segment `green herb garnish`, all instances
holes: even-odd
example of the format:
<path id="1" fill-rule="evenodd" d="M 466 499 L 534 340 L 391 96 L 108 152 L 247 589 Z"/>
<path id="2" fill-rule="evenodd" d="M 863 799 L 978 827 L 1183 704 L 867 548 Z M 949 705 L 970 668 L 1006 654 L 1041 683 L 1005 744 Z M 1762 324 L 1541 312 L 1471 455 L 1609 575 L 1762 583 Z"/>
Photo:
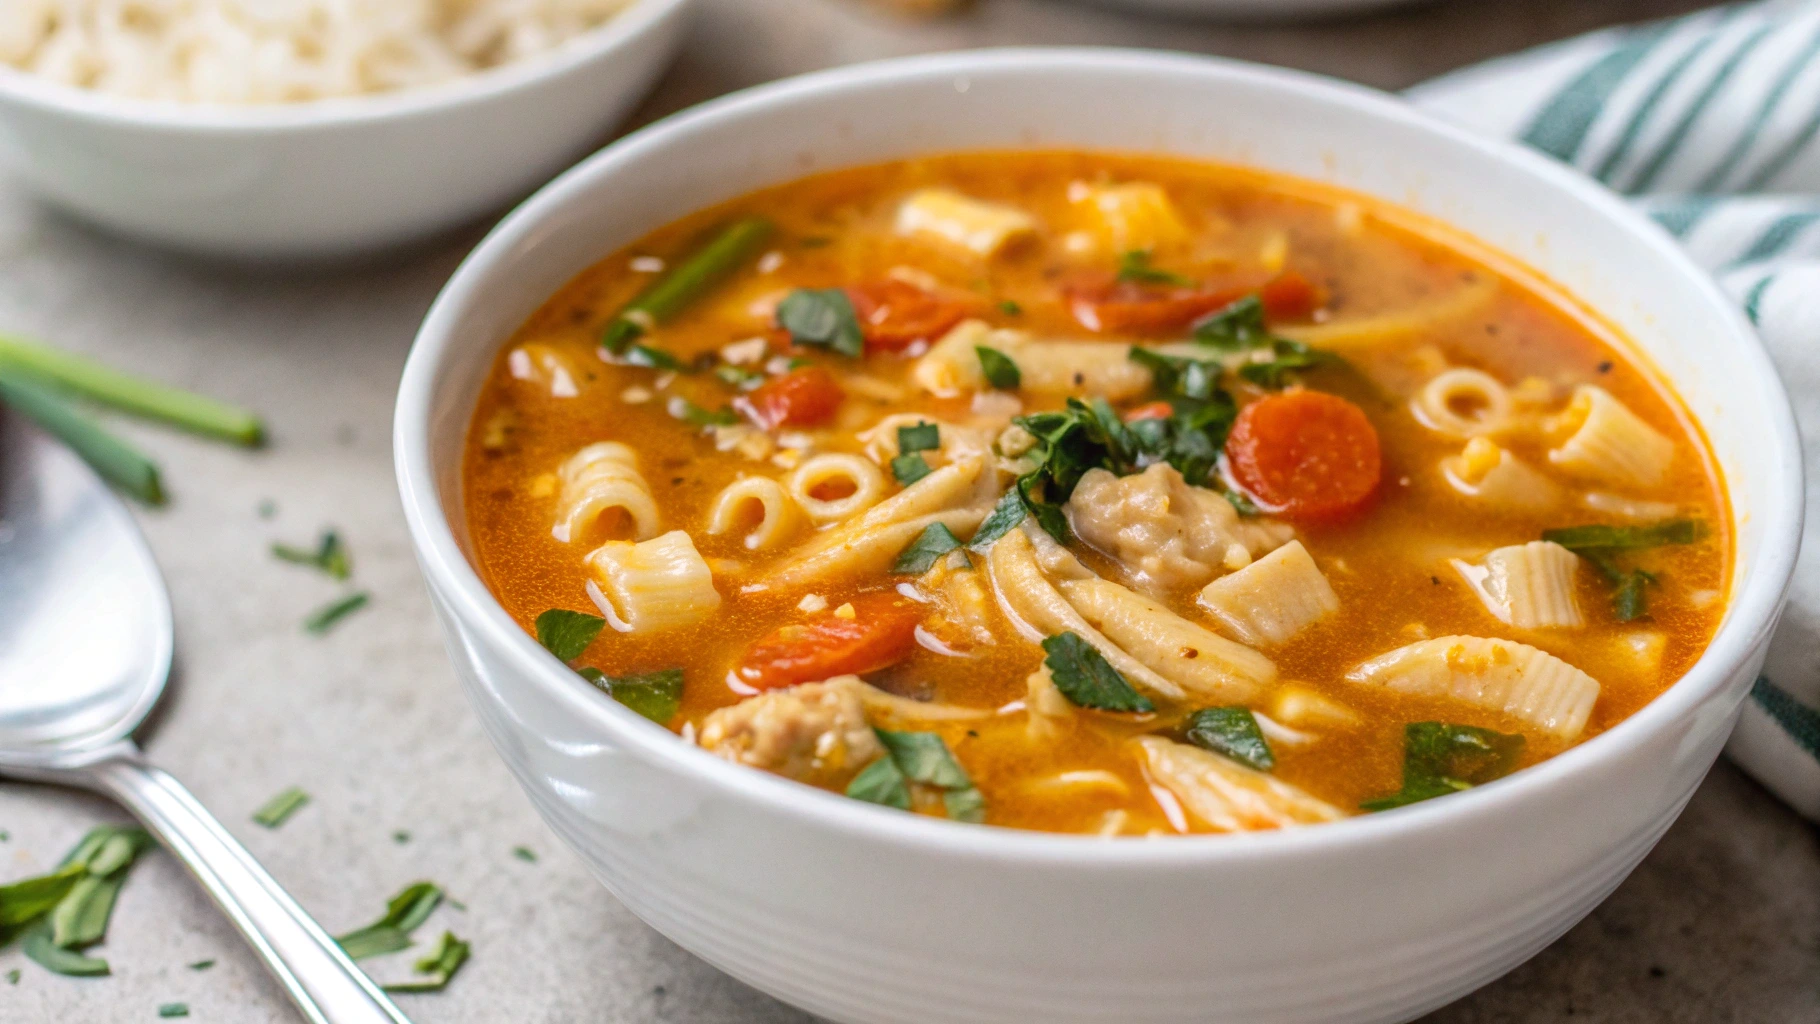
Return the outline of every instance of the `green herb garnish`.
<path id="1" fill-rule="evenodd" d="M 159 1006 L 157 1012 L 159 1018 L 187 1018 L 190 1014 L 188 1005 L 183 1003 L 167 1003 Z"/>
<path id="2" fill-rule="evenodd" d="M 271 547 L 272 555 L 282 561 L 318 568 L 333 578 L 339 580 L 348 580 L 351 575 L 351 556 L 339 534 L 333 530 L 324 530 L 315 548 L 307 548 L 281 543 L 274 543 Z"/>
<path id="3" fill-rule="evenodd" d="M 1116 281 L 1130 283 L 1192 287 L 1195 283 L 1186 277 L 1153 267 L 1151 263 L 1152 253 L 1147 250 L 1131 250 L 1120 255 Z"/>
<path id="4" fill-rule="evenodd" d="M 422 980 L 389 984 L 382 986 L 385 991 L 393 993 L 425 993 L 436 992 L 445 988 L 471 954 L 471 945 L 467 942 L 459 939 L 451 932 L 445 931 L 437 944 L 429 953 L 414 964 L 415 973 L 429 976 Z"/>
<path id="5" fill-rule="evenodd" d="M 698 428 L 737 425 L 740 421 L 739 415 L 728 406 L 714 411 L 706 409 L 681 396 L 673 396 L 666 405 L 667 412 L 673 417 Z"/>
<path id="6" fill-rule="evenodd" d="M 1118 712 L 1154 712 L 1154 704 L 1131 686 L 1123 676 L 1094 648 L 1075 633 L 1066 631 L 1041 641 L 1046 655 L 1044 663 L 1049 669 L 1057 689 L 1071 702 L 1081 707 Z"/>
<path id="7" fill-rule="evenodd" d="M 887 755 L 876 760 L 855 776 L 846 790 L 846 796 L 856 799 L 908 811 L 911 806 L 911 797 L 907 778 L 891 756 Z"/>
<path id="8" fill-rule="evenodd" d="M 790 293 L 777 308 L 776 317 L 779 327 L 788 332 L 794 344 L 825 348 L 856 359 L 863 354 L 864 342 L 863 333 L 850 298 L 844 290 L 837 288 L 822 289 L 798 289 Z"/>
<path id="9" fill-rule="evenodd" d="M 666 351 L 641 343 L 634 343 L 629 346 L 624 354 L 624 361 L 630 365 L 656 369 L 664 371 L 687 372 L 688 368 L 684 363 Z"/>
<path id="10" fill-rule="evenodd" d="M 1405 756 L 1403 786 L 1398 793 L 1362 803 L 1362 808 L 1369 811 L 1387 810 L 1458 792 L 1504 777 L 1514 768 L 1525 744 L 1524 737 L 1477 727 L 1433 722 L 1409 723 L 1405 729 Z"/>
<path id="11" fill-rule="evenodd" d="M 975 346 L 975 351 L 980 361 L 985 381 L 994 389 L 1005 391 L 1016 391 L 1021 385 L 1021 372 L 1018 366 L 1010 357 L 995 349 L 985 346 Z"/>
<path id="12" fill-rule="evenodd" d="M 940 443 L 939 424 L 919 422 L 912 426 L 899 427 L 897 431 L 898 447 L 900 454 L 906 454 L 939 449 Z"/>
<path id="13" fill-rule="evenodd" d="M 305 619 L 304 627 L 308 632 L 318 635 L 326 634 L 342 619 L 367 605 L 370 600 L 370 593 L 362 591 L 337 600 L 315 611 Z"/>
<path id="14" fill-rule="evenodd" d="M 97 976 L 109 973 L 107 961 L 85 955 L 82 951 L 101 941 L 128 868 L 153 841 L 143 829 L 100 825 L 86 833 L 52 873 L 0 886 L 0 939 L 24 931 L 24 955 L 55 973 L 77 976 Z"/>
<path id="15" fill-rule="evenodd" d="M 588 667 L 578 670 L 584 678 L 633 711 L 661 725 L 666 725 L 673 719 L 679 708 L 684 684 L 684 671 L 678 668 L 618 677 L 608 676 L 599 669 Z"/>
<path id="16" fill-rule="evenodd" d="M 0 373 L 0 401 L 9 406 L 70 448 L 107 482 L 144 504 L 154 506 L 163 505 L 166 499 L 158 467 L 135 448 L 107 431 L 99 424 L 64 401 L 51 391 L 26 380 L 25 376 Z"/>
<path id="17" fill-rule="evenodd" d="M 1246 495 L 1237 491 L 1227 490 L 1220 493 L 1229 502 L 1241 517 L 1245 518 L 1254 517 L 1262 514 L 1262 510 Z"/>
<path id="18" fill-rule="evenodd" d="M 943 791 L 944 809 L 951 819 L 975 823 L 983 821 L 985 811 L 983 798 L 965 770 L 953 756 L 940 736 L 934 733 L 902 732 L 873 729 L 886 751 L 885 755 L 857 775 L 847 789 L 847 795 L 853 798 L 906 810 L 911 808 L 910 783 L 932 786 Z"/>
<path id="19" fill-rule="evenodd" d="M 894 457 L 890 464 L 893 475 L 901 486 L 908 486 L 929 475 L 932 470 L 921 452 L 913 452 Z"/>
<path id="20" fill-rule="evenodd" d="M 550 609 L 539 615 L 535 623 L 535 633 L 540 644 L 562 661 L 569 662 L 579 657 L 603 630 L 606 620 L 600 616 L 563 609 Z"/>
<path id="21" fill-rule="evenodd" d="M 1661 582 L 1658 574 L 1622 564 L 1617 556 L 1619 552 L 1663 546 L 1694 544 L 1706 537 L 1706 525 L 1698 520 L 1676 519 L 1640 526 L 1620 526 L 1597 524 L 1545 530 L 1541 539 L 1556 543 L 1586 558 L 1613 587 L 1613 609 L 1615 618 L 1621 622 L 1630 622 L 1647 614 L 1646 588 Z"/>
<path id="22" fill-rule="evenodd" d="M 512 854 L 517 858 L 528 863 L 536 863 L 538 858 L 534 851 L 523 845 L 512 847 Z"/>
<path id="23" fill-rule="evenodd" d="M 631 344 L 641 337 L 652 327 L 671 319 L 730 275 L 762 246 L 773 230 L 771 222 L 761 217 L 749 217 L 735 222 L 721 230 L 702 247 L 673 266 L 618 312 L 606 328 L 602 341 L 603 346 L 613 355 L 624 355 Z"/>
<path id="24" fill-rule="evenodd" d="M 23 339 L 0 335 L 0 378 L 22 379 L 47 389 L 65 391 L 143 417 L 159 420 L 194 432 L 252 446 L 262 443 L 264 426 L 254 413 L 199 395 L 122 374 L 95 361 Z"/>
<path id="25" fill-rule="evenodd" d="M 9 985 L 17 985 L 22 976 L 22 972 L 17 968 L 6 971 L 6 979 Z"/>
<path id="26" fill-rule="evenodd" d="M 1192 744 L 1229 757 L 1259 771 L 1271 771 L 1275 765 L 1274 755 L 1260 728 L 1255 715 L 1249 708 L 1234 706 L 1202 709 L 1191 715 L 1186 723 L 1185 738 Z"/>
<path id="27" fill-rule="evenodd" d="M 336 941 L 350 958 L 356 960 L 403 950 L 411 944 L 410 934 L 426 920 L 444 898 L 444 889 L 425 880 L 406 887 L 389 901 L 384 915 L 372 924 L 336 937 Z"/>
<path id="28" fill-rule="evenodd" d="M 269 829 L 277 829 L 293 814 L 310 801 L 309 795 L 299 788 L 292 786 L 274 796 L 253 814 L 253 821 Z"/>
<path id="29" fill-rule="evenodd" d="M 186 966 L 193 971 L 203 971 L 212 968 L 216 963 L 215 959 L 206 959 L 190 963 Z"/>
<path id="30" fill-rule="evenodd" d="M 744 391 L 750 391 L 763 384 L 766 378 L 764 374 L 747 368 L 730 364 L 723 364 L 714 370 L 716 377 L 729 386 Z"/>
<path id="31" fill-rule="evenodd" d="M 1271 344 L 1272 358 L 1267 361 L 1246 363 L 1237 369 L 1240 376 L 1259 387 L 1273 390 L 1280 389 L 1293 382 L 1291 374 L 1319 367 L 1344 365 L 1344 360 L 1332 353 L 1312 348 L 1302 343 L 1285 339 L 1274 339 Z"/>
<path id="32" fill-rule="evenodd" d="M 1014 300 L 1007 299 L 1001 301 L 998 305 L 999 310 L 1003 313 L 1010 316 L 1017 316 L 1022 314 L 1023 310 L 1022 306 Z"/>
<path id="33" fill-rule="evenodd" d="M 1007 490 L 992 511 L 982 523 L 968 544 L 970 550 L 985 553 L 995 541 L 1020 525 L 1029 514 L 1019 490 L 1015 487 Z"/>
<path id="34" fill-rule="evenodd" d="M 961 542 L 945 524 L 938 522 L 929 525 L 898 557 L 893 567 L 894 572 L 902 574 L 921 574 L 929 570 L 939 558 L 961 547 Z"/>
<path id="35" fill-rule="evenodd" d="M 1237 300 L 1196 325 L 1193 337 L 1196 342 L 1229 352 L 1241 352 L 1264 346 L 1275 340 L 1266 327 L 1261 299 L 1255 294 Z"/>

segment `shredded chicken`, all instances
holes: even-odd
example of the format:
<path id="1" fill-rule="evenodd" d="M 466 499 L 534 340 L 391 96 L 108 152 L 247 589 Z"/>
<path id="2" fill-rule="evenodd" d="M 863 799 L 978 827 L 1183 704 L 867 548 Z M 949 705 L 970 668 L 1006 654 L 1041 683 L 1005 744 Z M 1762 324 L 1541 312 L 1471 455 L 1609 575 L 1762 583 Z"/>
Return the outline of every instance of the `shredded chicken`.
<path id="1" fill-rule="evenodd" d="M 1074 532 L 1094 547 L 1119 560 L 1139 588 L 1157 594 L 1205 584 L 1227 569 L 1229 550 L 1236 544 L 1256 559 L 1293 539 L 1293 527 L 1267 519 L 1242 519 L 1229 501 L 1211 489 L 1189 486 L 1174 467 L 1159 463 L 1134 476 L 1118 477 L 1102 469 L 1089 470 L 1080 480 L 1065 508 Z"/>
<path id="2" fill-rule="evenodd" d="M 882 747 L 867 720 L 864 694 L 867 686 L 856 677 L 847 676 L 817 683 L 808 683 L 763 693 L 708 715 L 699 734 L 698 745 L 726 759 L 809 782 L 829 784 L 842 780 L 882 754 Z"/>

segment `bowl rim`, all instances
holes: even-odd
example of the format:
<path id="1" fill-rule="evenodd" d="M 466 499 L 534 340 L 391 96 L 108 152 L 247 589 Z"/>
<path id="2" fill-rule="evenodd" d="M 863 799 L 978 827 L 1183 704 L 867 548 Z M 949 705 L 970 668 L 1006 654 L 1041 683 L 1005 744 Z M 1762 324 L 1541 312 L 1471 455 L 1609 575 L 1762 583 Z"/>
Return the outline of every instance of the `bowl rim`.
<path id="1" fill-rule="evenodd" d="M 462 262 L 426 315 L 403 371 L 394 426 L 396 472 L 408 527 L 428 582 L 455 620 L 507 653 L 516 675 L 598 727 L 619 750 L 703 785 L 846 836 L 947 854 L 1052 865 L 1202 865 L 1264 857 L 1317 856 L 1365 844 L 1395 842 L 1455 826 L 1455 819 L 1495 820 L 1503 810 L 1599 765 L 1622 760 L 1720 690 L 1761 648 L 1777 617 L 1799 546 L 1804 494 L 1800 445 L 1790 403 L 1762 343 L 1738 307 L 1662 228 L 1597 182 L 1538 153 L 1439 121 L 1388 93 L 1315 74 L 1202 55 L 1096 47 L 1015 47 L 923 55 L 838 67 L 742 90 L 678 113 L 630 134 L 559 177 L 511 212 Z M 878 807 L 718 758 L 610 700 L 550 655 L 503 610 L 460 549 L 438 493 L 429 450 L 433 387 L 471 291 L 505 265 L 569 206 L 589 201 L 598 184 L 654 147 L 853 86 L 961 78 L 974 74 L 1148 73 L 1161 71 L 1263 86 L 1421 130 L 1517 168 L 1547 187 L 1566 191 L 1649 243 L 1732 327 L 1727 340 L 1774 424 L 1774 507 L 1750 510 L 1764 524 L 1758 564 L 1731 596 L 1730 611 L 1709 647 L 1683 677 L 1633 715 L 1596 737 L 1504 779 L 1452 797 L 1317 827 L 1231 835 L 1177 836 L 1163 842 L 1108 842 L 1099 837 L 970 826 Z"/>
<path id="2" fill-rule="evenodd" d="M 546 51 L 440 82 L 379 92 L 288 103 L 236 104 L 159 100 L 114 95 L 57 82 L 0 62 L 0 98 L 98 125 L 185 130 L 234 135 L 252 135 L 331 126 L 382 123 L 492 99 L 560 76 L 639 42 L 673 15 L 684 13 L 696 0 L 634 0 L 602 24 Z"/>

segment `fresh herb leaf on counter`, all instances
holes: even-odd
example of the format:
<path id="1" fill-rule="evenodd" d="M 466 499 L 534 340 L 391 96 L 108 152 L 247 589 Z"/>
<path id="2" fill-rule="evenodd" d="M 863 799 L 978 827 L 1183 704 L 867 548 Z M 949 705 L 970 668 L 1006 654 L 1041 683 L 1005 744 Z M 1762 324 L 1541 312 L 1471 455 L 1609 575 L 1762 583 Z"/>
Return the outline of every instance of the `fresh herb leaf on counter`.
<path id="1" fill-rule="evenodd" d="M 1049 669 L 1057 689 L 1071 702 L 1081 707 L 1118 712 L 1152 712 L 1156 709 L 1151 701 L 1133 688 L 1125 678 L 1094 648 L 1074 632 L 1065 631 L 1041 641 L 1046 655 L 1044 663 Z"/>
<path id="2" fill-rule="evenodd" d="M 217 962 L 213 959 L 205 959 L 188 964 L 187 967 L 194 971 L 203 971 L 212 968 Z"/>
<path id="3" fill-rule="evenodd" d="M 292 786 L 274 796 L 253 814 L 253 821 L 269 829 L 275 829 L 283 825 L 286 820 L 310 801 L 309 795 L 300 788 Z"/>
<path id="4" fill-rule="evenodd" d="M 416 962 L 414 968 L 417 973 L 430 976 L 423 980 L 386 984 L 381 987 L 391 993 L 428 993 L 440 991 L 445 988 L 471 954 L 471 945 L 445 930 L 438 943 L 429 954 Z"/>
<path id="5" fill-rule="evenodd" d="M 679 708 L 684 685 L 684 672 L 679 668 L 615 677 L 609 676 L 597 668 L 585 667 L 578 671 L 584 678 L 633 711 L 661 725 L 666 725 L 673 719 Z"/>
<path id="6" fill-rule="evenodd" d="M 1004 391 L 1016 391 L 1021 385 L 1021 371 L 1016 362 L 1002 352 L 987 346 L 975 346 L 975 352 L 981 364 L 983 375 L 988 385 L 994 389 Z"/>
<path id="7" fill-rule="evenodd" d="M 516 858 L 529 863 L 536 863 L 538 858 L 534 851 L 524 846 L 516 846 L 511 849 L 513 854 Z"/>
<path id="8" fill-rule="evenodd" d="M 0 887 L 0 937 L 24 930 L 24 955 L 55 973 L 77 976 L 100 976 L 110 972 L 107 962 L 81 952 L 104 938 L 110 916 L 128 869 L 141 853 L 153 844 L 149 833 L 135 827 L 99 826 L 89 831 L 52 873 Z"/>
<path id="9" fill-rule="evenodd" d="M 1403 785 L 1399 793 L 1365 802 L 1360 806 L 1367 811 L 1387 810 L 1458 792 L 1501 778 L 1514 769 L 1525 744 L 1524 737 L 1471 726 L 1432 722 L 1409 723 L 1405 729 L 1405 755 Z"/>
<path id="10" fill-rule="evenodd" d="M 421 881 L 408 886 L 388 901 L 386 913 L 374 923 L 336 937 L 335 941 L 351 959 L 359 960 L 408 948 L 411 943 L 411 933 L 424 922 L 442 901 L 445 895 L 442 887 L 427 881 Z"/>
<path id="11" fill-rule="evenodd" d="M 1185 738 L 1192 744 L 1233 759 L 1259 771 L 1271 771 L 1275 765 L 1274 755 L 1252 711 L 1241 706 L 1200 709 L 1187 719 Z"/>
<path id="12" fill-rule="evenodd" d="M 1149 250 L 1132 250 L 1120 254 L 1116 281 L 1123 283 L 1151 284 L 1181 287 L 1192 287 L 1195 283 L 1186 277 L 1156 268 L 1151 264 L 1152 254 Z"/>
<path id="13" fill-rule="evenodd" d="M 335 601 L 321 608 L 306 618 L 304 626 L 307 631 L 313 634 L 322 635 L 328 632 L 342 619 L 367 605 L 371 598 L 369 592 L 361 591 Z"/>
<path id="14" fill-rule="evenodd" d="M 863 354 L 864 338 L 857 314 L 847 293 L 839 288 L 815 289 L 798 289 L 791 292 L 778 306 L 776 316 L 777 325 L 788 332 L 794 344 L 825 348 L 856 359 Z"/>
<path id="15" fill-rule="evenodd" d="M 598 636 L 605 626 L 606 620 L 600 616 L 563 609 L 550 609 L 539 615 L 535 623 L 535 633 L 540 644 L 562 661 L 569 662 L 579 657 Z"/>
<path id="16" fill-rule="evenodd" d="M 760 217 L 747 217 L 728 225 L 697 250 L 671 265 L 670 269 L 623 307 L 609 323 L 602 337 L 602 345 L 613 355 L 624 355 L 629 347 L 657 325 L 671 319 L 738 269 L 766 242 L 773 230 L 772 222 Z"/>
<path id="17" fill-rule="evenodd" d="M 315 548 L 311 549 L 275 542 L 271 547 L 271 554 L 280 560 L 296 564 L 318 568 L 336 580 L 347 580 L 351 575 L 351 556 L 339 534 L 333 530 L 325 530 Z"/>
<path id="18" fill-rule="evenodd" d="M 929 570 L 940 557 L 961 547 L 961 542 L 945 524 L 937 522 L 929 525 L 898 557 L 893 567 L 895 573 L 919 575 Z"/>

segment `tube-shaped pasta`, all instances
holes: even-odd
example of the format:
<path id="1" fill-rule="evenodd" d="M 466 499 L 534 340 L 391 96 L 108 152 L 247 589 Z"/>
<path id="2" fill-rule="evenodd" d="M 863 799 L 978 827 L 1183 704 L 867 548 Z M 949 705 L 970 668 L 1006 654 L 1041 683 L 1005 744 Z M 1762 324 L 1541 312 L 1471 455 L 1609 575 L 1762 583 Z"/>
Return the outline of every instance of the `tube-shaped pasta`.
<path id="1" fill-rule="evenodd" d="M 616 442 L 599 442 L 582 448 L 563 463 L 557 474 L 561 484 L 557 519 L 551 533 L 561 542 L 590 540 L 589 535 L 605 516 L 617 510 L 629 520 L 632 540 L 647 540 L 659 531 L 659 512 L 648 485 L 639 471 L 637 455 L 629 446 Z"/>
<path id="2" fill-rule="evenodd" d="M 1574 553 L 1554 542 L 1536 541 L 1491 550 L 1477 565 L 1457 558 L 1450 561 L 1492 615 L 1508 625 L 1524 629 L 1584 626 L 1584 619 L 1576 601 L 1575 578 L 1580 559 Z"/>
<path id="3" fill-rule="evenodd" d="M 1507 640 L 1455 635 L 1426 640 L 1385 653 L 1356 667 L 1344 677 L 1355 684 L 1380 686 L 1403 693 L 1434 697 L 1450 697 L 1476 707 L 1500 711 L 1562 740 L 1572 740 L 1581 734 L 1599 694 L 1599 683 L 1583 671 L 1535 647 Z"/>
<path id="4" fill-rule="evenodd" d="M 1243 642 L 1260 645 L 1280 644 L 1323 617 L 1339 610 L 1340 604 L 1335 592 L 1300 540 L 1291 541 L 1241 569 L 1207 584 L 1198 595 L 1198 603 Z"/>
<path id="5" fill-rule="evenodd" d="M 1500 288 L 1500 279 L 1481 271 L 1473 281 L 1449 293 L 1412 307 L 1382 314 L 1305 326 L 1284 326 L 1279 333 L 1312 346 L 1344 352 L 1381 348 L 1420 335 L 1438 331 L 1481 310 L 1492 301 Z"/>
<path id="6" fill-rule="evenodd" d="M 1012 530 L 994 543 L 988 555 L 988 569 L 1002 609 L 1013 622 L 1021 625 L 1031 639 L 1038 640 L 1064 632 L 1074 632 L 1095 649 L 1132 684 L 1167 699 L 1180 700 L 1185 696 L 1184 688 L 1137 660 L 1086 621 L 1083 617 L 1042 573 L 1029 538 L 1022 529 Z"/>
<path id="7" fill-rule="evenodd" d="M 1675 444 L 1602 388 L 1584 384 L 1576 389 L 1567 409 L 1548 424 L 1549 433 L 1566 439 L 1548 453 L 1550 462 L 1578 476 L 1633 487 L 1651 487 L 1661 482 L 1675 454 Z"/>
<path id="8" fill-rule="evenodd" d="M 1207 826 L 1222 832 L 1260 831 L 1340 820 L 1344 812 L 1294 786 L 1206 750 L 1154 736 L 1143 736 L 1136 740 L 1149 777 L 1175 797 L 1188 812 Z"/>
<path id="9" fill-rule="evenodd" d="M 1164 606 L 1105 579 L 1062 581 L 1057 588 L 1081 616 L 1134 658 L 1176 684 L 1193 697 L 1224 704 L 1246 704 L 1256 699 L 1277 676 L 1275 663 L 1257 651 L 1224 638 L 1176 614 Z"/>
<path id="10" fill-rule="evenodd" d="M 938 397 L 951 397 L 970 391 L 981 391 L 987 386 L 976 347 L 990 347 L 1009 357 L 1020 368 L 1020 391 L 1037 394 L 1097 396 L 1116 401 L 1139 397 L 1151 389 L 1153 378 L 1152 371 L 1130 360 L 1128 347 L 1097 342 L 1035 341 L 1026 332 L 992 328 L 981 321 L 968 319 L 955 327 L 918 360 L 910 375 L 918 386 Z"/>
<path id="11" fill-rule="evenodd" d="M 759 518 L 742 540 L 746 548 L 756 550 L 771 548 L 789 539 L 805 521 L 800 506 L 777 481 L 763 477 L 742 477 L 726 487 L 717 495 L 710 511 L 707 533 L 714 536 L 730 533 L 751 521 L 750 516 L 755 509 Z"/>
<path id="12" fill-rule="evenodd" d="M 1444 478 L 1454 490 L 1488 508 L 1542 513 L 1557 506 L 1563 501 L 1563 491 L 1556 483 L 1512 453 L 1485 437 L 1477 437 L 1467 443 L 1460 455 L 1442 459 L 1440 466 Z"/>
<path id="13" fill-rule="evenodd" d="M 1014 240 L 1035 234 L 1037 223 L 1030 215 L 1014 207 L 977 200 L 950 189 L 929 188 L 916 191 L 904 201 L 897 213 L 895 229 L 901 235 L 934 239 L 966 250 L 979 257 L 992 257 Z"/>
<path id="14" fill-rule="evenodd" d="M 648 633 L 694 623 L 714 613 L 722 599 L 714 587 L 711 571 L 686 532 L 677 530 L 643 542 L 608 541 L 586 558 L 592 577 L 588 590 L 610 625 L 622 632 Z"/>
<path id="15" fill-rule="evenodd" d="M 941 523 L 960 536 L 968 536 L 988 514 L 996 500 L 996 479 L 985 473 L 986 459 L 974 457 L 939 468 L 895 495 L 805 544 L 771 582 L 774 586 L 790 587 L 805 584 L 835 573 L 858 577 L 884 573 L 904 548 L 933 523 Z"/>
<path id="16" fill-rule="evenodd" d="M 1095 236 L 1106 251 L 1120 253 L 1140 250 L 1146 252 L 1184 241 L 1188 236 L 1188 232 L 1167 192 L 1160 185 L 1149 182 L 1133 182 L 1115 185 L 1097 185 L 1077 182 L 1070 185 L 1068 195 L 1071 202 L 1085 209 L 1095 224 Z"/>
<path id="17" fill-rule="evenodd" d="M 846 453 L 824 453 L 810 457 L 794 470 L 788 479 L 788 493 L 804 511 L 819 525 L 846 520 L 878 503 L 884 492 L 884 478 L 877 465 L 858 455 Z M 816 492 L 831 485 L 839 488 L 843 483 L 851 488 L 837 497 L 821 498 Z"/>
<path id="18" fill-rule="evenodd" d="M 1416 419 L 1429 429 L 1447 436 L 1464 439 L 1496 433 L 1511 426 L 1512 399 L 1504 385 L 1491 375 L 1476 369 L 1456 367 L 1442 372 L 1429 380 L 1411 401 L 1412 412 Z"/>

